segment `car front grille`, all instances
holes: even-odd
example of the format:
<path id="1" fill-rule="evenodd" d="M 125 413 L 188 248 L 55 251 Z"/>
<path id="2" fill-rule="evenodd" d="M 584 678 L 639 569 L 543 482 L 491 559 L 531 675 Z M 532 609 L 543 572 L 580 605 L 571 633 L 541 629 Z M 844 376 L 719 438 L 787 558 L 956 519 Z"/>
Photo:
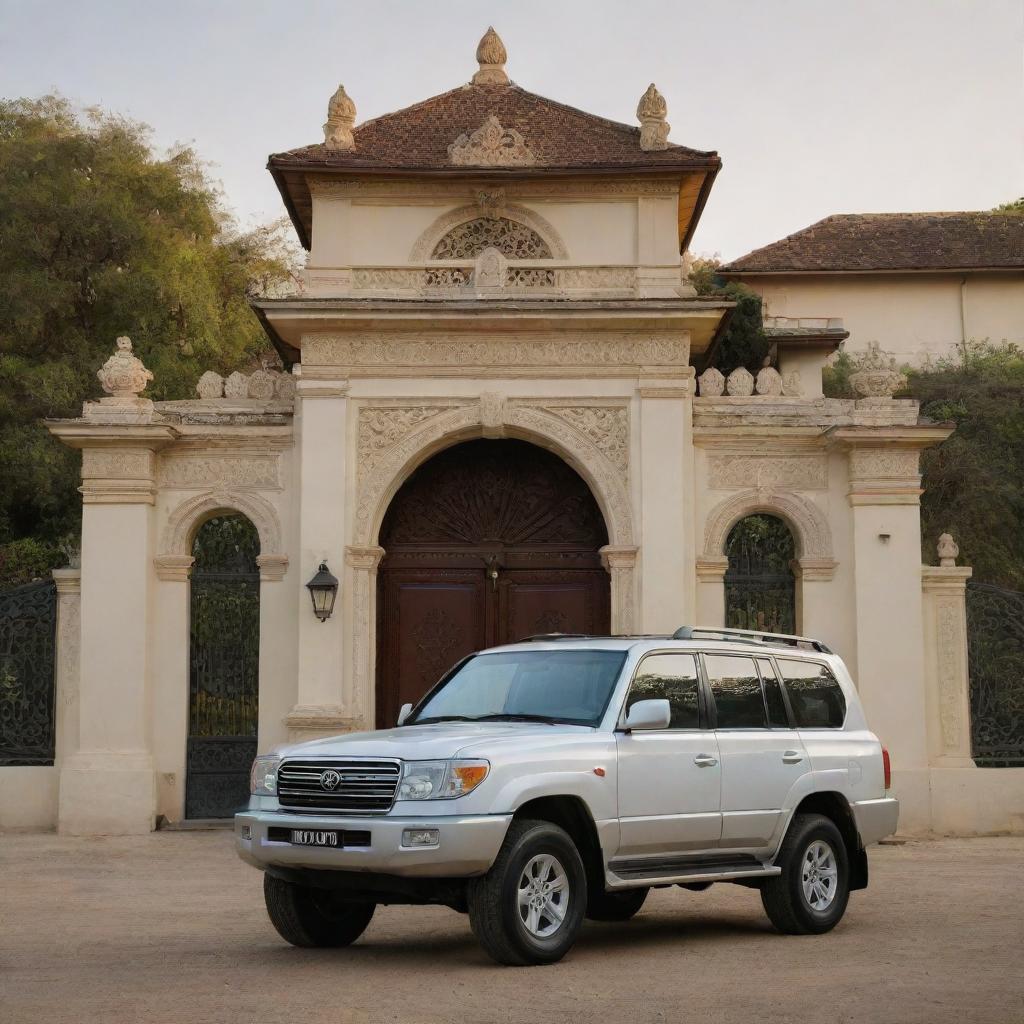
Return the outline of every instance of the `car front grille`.
<path id="1" fill-rule="evenodd" d="M 398 760 L 342 759 L 285 760 L 278 769 L 278 798 L 281 806 L 306 811 L 324 811 L 343 814 L 386 814 L 394 803 L 401 772 L 401 764 Z"/>

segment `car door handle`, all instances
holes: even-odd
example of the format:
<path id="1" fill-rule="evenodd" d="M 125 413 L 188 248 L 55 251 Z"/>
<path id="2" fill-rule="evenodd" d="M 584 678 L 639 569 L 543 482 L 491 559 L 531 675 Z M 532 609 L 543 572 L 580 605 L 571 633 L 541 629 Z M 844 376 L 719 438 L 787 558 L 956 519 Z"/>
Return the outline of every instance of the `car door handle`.
<path id="1" fill-rule="evenodd" d="M 803 760 L 803 756 L 799 751 L 793 750 L 788 750 L 783 753 L 782 760 L 784 764 L 797 764 Z"/>
<path id="2" fill-rule="evenodd" d="M 717 765 L 718 761 L 714 756 L 706 754 L 699 754 L 694 759 L 694 765 L 701 767 L 709 767 Z"/>

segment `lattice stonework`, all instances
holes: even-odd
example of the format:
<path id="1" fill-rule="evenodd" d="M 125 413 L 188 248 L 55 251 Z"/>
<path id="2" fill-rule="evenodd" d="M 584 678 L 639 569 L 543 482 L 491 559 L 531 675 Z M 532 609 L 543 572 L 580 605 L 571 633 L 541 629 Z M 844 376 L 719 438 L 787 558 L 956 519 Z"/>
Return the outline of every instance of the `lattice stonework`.
<path id="1" fill-rule="evenodd" d="M 528 226 L 506 218 L 496 218 L 480 217 L 458 225 L 448 232 L 435 246 L 431 255 L 431 259 L 474 259 L 486 248 L 494 248 L 510 259 L 551 259 L 552 255 L 550 248 L 543 238 Z"/>

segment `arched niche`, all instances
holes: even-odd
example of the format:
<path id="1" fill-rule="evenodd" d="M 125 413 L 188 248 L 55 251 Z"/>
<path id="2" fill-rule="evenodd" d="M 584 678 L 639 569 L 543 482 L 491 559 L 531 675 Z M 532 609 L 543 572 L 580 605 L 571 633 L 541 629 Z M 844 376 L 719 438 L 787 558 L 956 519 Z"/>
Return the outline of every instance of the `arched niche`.
<path id="1" fill-rule="evenodd" d="M 423 263 L 448 258 L 475 259 L 484 248 L 493 247 L 501 251 L 501 222 L 521 227 L 524 231 L 523 240 L 529 237 L 526 232 L 536 236 L 543 248 L 534 256 L 503 253 L 508 259 L 568 259 L 568 251 L 557 230 L 540 214 L 521 206 L 509 205 L 487 213 L 476 204 L 456 209 L 437 218 L 418 238 L 411 251 L 409 259 L 410 263 Z M 481 234 L 479 251 L 459 257 L 434 256 L 441 242 L 462 227 L 480 223 Z M 484 224 L 489 221 L 495 224 L 491 234 L 485 237 Z"/>

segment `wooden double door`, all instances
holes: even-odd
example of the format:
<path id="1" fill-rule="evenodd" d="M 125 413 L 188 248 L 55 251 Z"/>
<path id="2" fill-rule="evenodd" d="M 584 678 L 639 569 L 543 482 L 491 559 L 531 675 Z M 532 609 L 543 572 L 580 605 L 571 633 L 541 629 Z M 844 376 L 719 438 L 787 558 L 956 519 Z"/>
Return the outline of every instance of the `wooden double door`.
<path id="1" fill-rule="evenodd" d="M 609 576 L 600 564 L 599 548 L 608 542 L 603 517 L 585 482 L 556 455 L 524 442 L 512 440 L 479 440 L 449 448 L 420 467 L 397 494 L 382 525 L 380 541 L 386 552 L 378 577 L 377 725 L 393 726 L 402 703 L 417 701 L 454 663 L 472 651 L 542 633 L 607 633 L 609 629 Z"/>

